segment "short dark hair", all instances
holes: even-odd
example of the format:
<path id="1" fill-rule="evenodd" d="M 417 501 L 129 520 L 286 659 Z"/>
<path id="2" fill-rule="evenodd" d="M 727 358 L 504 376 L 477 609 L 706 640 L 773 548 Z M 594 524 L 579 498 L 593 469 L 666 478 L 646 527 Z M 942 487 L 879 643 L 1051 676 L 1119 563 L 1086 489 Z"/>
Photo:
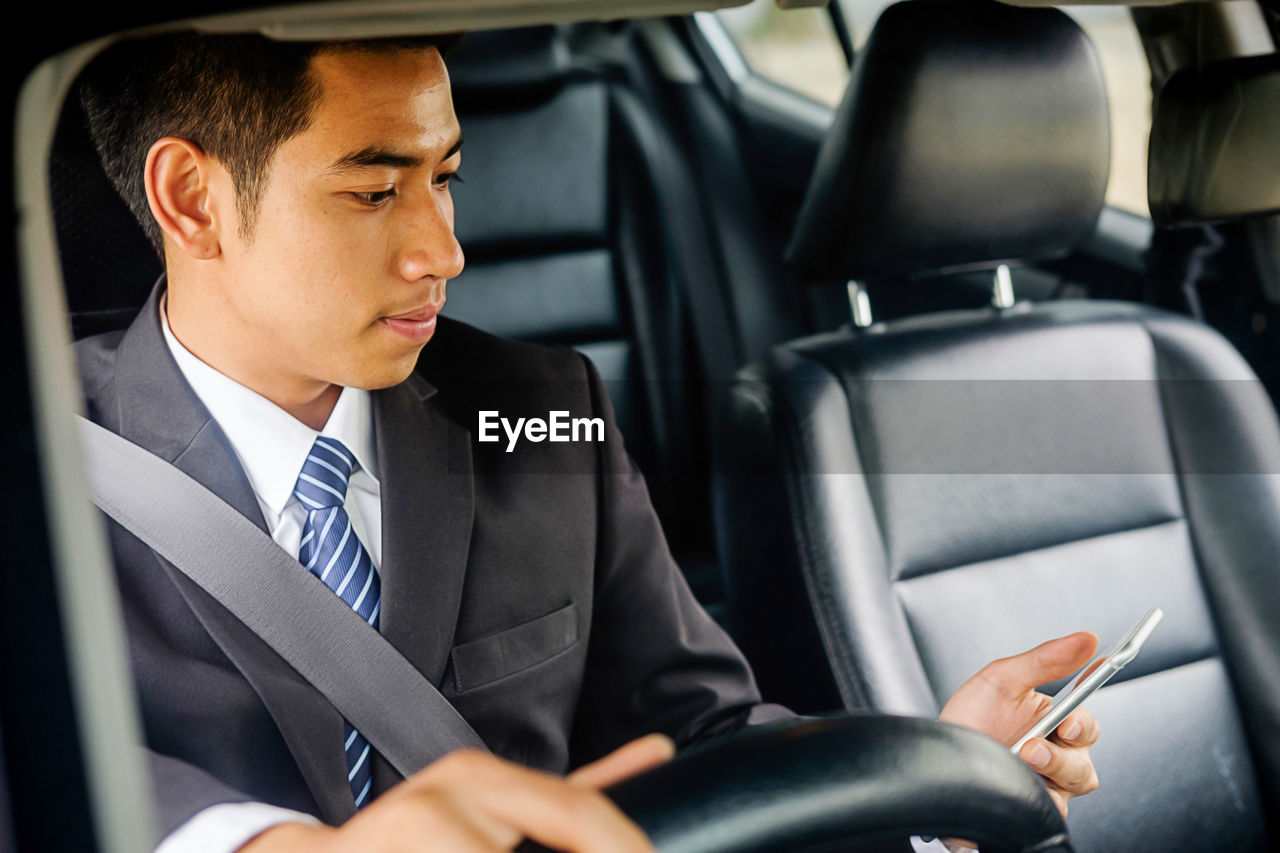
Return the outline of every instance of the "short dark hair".
<path id="1" fill-rule="evenodd" d="M 345 50 L 370 51 L 418 50 L 436 47 L 443 56 L 457 43 L 460 34 L 354 41 L 300 42 L 277 41 L 258 35 L 219 35 L 182 31 L 123 41 L 98 54 L 81 75 L 79 91 L 93 141 L 108 177 L 163 258 L 162 231 L 148 208 L 143 174 L 147 152 L 155 141 L 168 135 L 188 139 L 227 168 L 234 184 L 242 237 L 251 237 L 271 158 L 281 144 L 308 128 L 321 93 L 319 83 L 309 71 L 311 59 L 320 53 Z"/>

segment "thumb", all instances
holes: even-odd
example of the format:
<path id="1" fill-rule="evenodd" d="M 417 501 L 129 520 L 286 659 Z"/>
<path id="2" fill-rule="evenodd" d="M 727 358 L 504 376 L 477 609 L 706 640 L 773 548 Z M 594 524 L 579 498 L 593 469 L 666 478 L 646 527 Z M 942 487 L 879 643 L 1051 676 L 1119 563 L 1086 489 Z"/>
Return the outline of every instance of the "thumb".
<path id="1" fill-rule="evenodd" d="M 1070 675 L 1089 661 L 1096 651 L 1099 641 L 1098 636 L 1086 630 L 1045 642 L 1027 652 L 994 661 L 985 668 L 984 673 L 988 681 L 995 683 L 1002 691 L 1012 695 L 1020 695 L 1042 684 Z"/>
<path id="2" fill-rule="evenodd" d="M 600 789 L 621 781 L 671 759 L 676 751 L 673 741 L 664 734 L 651 734 L 632 741 L 599 760 L 579 768 L 567 777 L 568 783 L 581 787 Z"/>

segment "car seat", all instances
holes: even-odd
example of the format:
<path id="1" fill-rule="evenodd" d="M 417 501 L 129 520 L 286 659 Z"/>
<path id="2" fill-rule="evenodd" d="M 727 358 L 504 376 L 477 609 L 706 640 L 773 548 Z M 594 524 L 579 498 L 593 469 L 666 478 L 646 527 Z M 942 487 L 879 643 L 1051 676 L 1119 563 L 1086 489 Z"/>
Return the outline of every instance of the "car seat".
<path id="1" fill-rule="evenodd" d="M 1167 614 L 1139 658 L 1089 702 L 1104 732 L 1093 753 L 1103 787 L 1072 805 L 1069 825 L 1077 850 L 1266 850 L 1280 765 L 1280 481 L 1280 432 L 1272 402 L 1243 360 L 1216 331 L 1179 315 L 1121 302 L 1061 300 L 1044 304 L 938 312 L 789 342 L 740 373 L 724 419 L 716 477 L 717 529 L 727 567 L 731 610 L 766 697 L 812 711 L 844 706 L 930 716 L 982 664 L 1083 627 L 1114 643 L 1150 606 Z M 932 0 L 908 0 L 886 10 L 871 35 L 819 158 L 789 252 L 792 263 L 824 278 L 856 281 L 881 276 L 909 288 L 911 275 L 984 270 L 1065 253 L 1090 232 L 1102 206 L 1108 168 L 1107 104 L 1096 53 L 1081 30 L 1060 11 Z"/>
<path id="2" fill-rule="evenodd" d="M 742 173 L 698 174 L 681 144 L 681 115 L 664 92 L 698 93 L 700 84 L 672 78 L 652 58 L 683 50 L 659 21 L 553 26 L 469 33 L 448 60 L 455 103 L 465 138 L 461 184 L 455 185 L 456 233 L 467 254 L 467 269 L 450 285 L 445 314 L 507 337 L 571 345 L 590 357 L 605 380 L 630 451 L 644 475 L 672 551 L 701 601 L 719 616 L 720 574 L 715 562 L 710 509 L 708 378 L 721 390 L 735 369 L 769 344 L 791 337 L 785 301 L 765 271 L 780 264 L 780 249 L 771 255 L 752 238 Z M 721 193 L 740 200 L 736 218 L 719 211 Z M 732 138 L 708 138 L 707 143 L 729 148 Z M 745 266 L 759 271 L 754 278 L 733 274 Z"/>

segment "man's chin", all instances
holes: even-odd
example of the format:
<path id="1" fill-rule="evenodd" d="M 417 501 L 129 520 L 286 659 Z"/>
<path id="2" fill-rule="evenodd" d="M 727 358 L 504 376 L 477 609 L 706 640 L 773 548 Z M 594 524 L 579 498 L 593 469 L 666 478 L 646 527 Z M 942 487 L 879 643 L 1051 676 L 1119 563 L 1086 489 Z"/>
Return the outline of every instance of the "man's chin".
<path id="1" fill-rule="evenodd" d="M 362 369 L 351 373 L 336 383 L 348 387 L 354 387 L 373 391 L 395 386 L 408 379 L 416 365 L 420 347 L 409 357 L 390 358 L 374 363 L 362 365 Z"/>

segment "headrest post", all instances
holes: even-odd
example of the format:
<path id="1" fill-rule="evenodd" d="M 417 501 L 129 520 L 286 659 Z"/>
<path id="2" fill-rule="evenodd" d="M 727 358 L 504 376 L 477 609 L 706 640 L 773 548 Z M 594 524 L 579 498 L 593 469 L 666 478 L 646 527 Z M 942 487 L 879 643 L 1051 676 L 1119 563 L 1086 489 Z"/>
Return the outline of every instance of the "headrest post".
<path id="1" fill-rule="evenodd" d="M 869 297 L 866 289 L 860 281 L 850 279 L 847 283 L 847 290 L 852 320 L 854 327 L 859 328 L 865 328 L 871 325 L 873 320 Z"/>
<path id="2" fill-rule="evenodd" d="M 1008 265 L 1002 264 L 995 269 L 992 303 L 997 309 L 1004 309 L 1011 308 L 1016 301 L 1014 293 L 1010 271 Z"/>

